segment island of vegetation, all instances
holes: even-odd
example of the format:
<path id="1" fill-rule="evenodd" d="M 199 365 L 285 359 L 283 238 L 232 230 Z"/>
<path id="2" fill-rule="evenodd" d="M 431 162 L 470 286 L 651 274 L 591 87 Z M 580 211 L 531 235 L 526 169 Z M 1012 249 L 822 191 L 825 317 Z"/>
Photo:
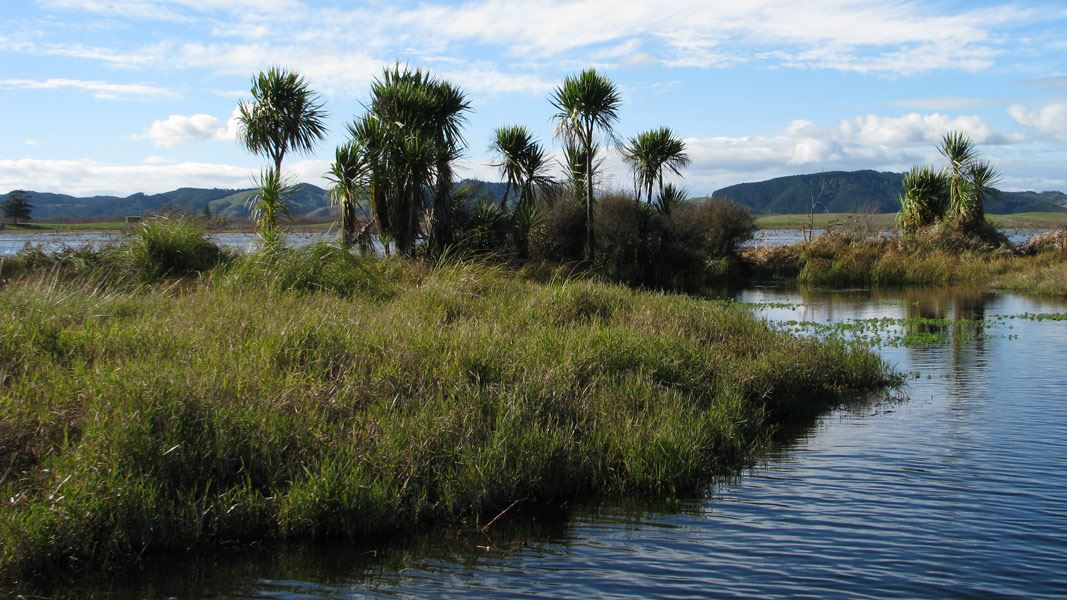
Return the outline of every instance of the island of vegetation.
<path id="1" fill-rule="evenodd" d="M 900 378 L 871 351 L 839 340 L 798 337 L 771 327 L 742 306 L 677 293 L 757 277 L 819 282 L 990 281 L 1010 286 L 1013 271 L 1063 283 L 1062 244 L 1011 249 L 982 214 L 982 192 L 993 181 L 964 137 L 946 138 L 947 171 L 913 171 L 905 182 L 900 237 L 874 238 L 836 233 L 785 250 L 741 249 L 756 228 L 749 210 L 725 199 L 692 200 L 664 179 L 688 165 L 684 142 L 667 127 L 641 133 L 621 145 L 635 178 L 633 193 L 602 193 L 596 179 L 622 103 L 616 85 L 593 69 L 565 79 L 550 97 L 564 156 L 559 182 L 547 150 L 521 124 L 498 128 L 491 144 L 507 188 L 499 202 L 480 201 L 453 183 L 453 165 L 465 147 L 461 128 L 470 105 L 462 91 L 424 71 L 396 66 L 373 82 L 367 112 L 353 120 L 328 175 L 340 225 L 338 245 L 286 246 L 287 199 L 294 190 L 283 170 L 286 154 L 311 150 L 324 134 L 324 107 L 299 74 L 275 68 L 254 76 L 250 101 L 240 104 L 242 140 L 269 161 L 250 200 L 261 244 L 249 255 L 226 251 L 205 238 L 201 219 L 165 216 L 141 222 L 121 244 L 51 253 L 30 249 L 0 265 L 0 568 L 8 581 L 25 581 L 63 570 L 122 566 L 147 553 L 268 540 L 362 538 L 449 523 L 478 528 L 515 502 L 552 506 L 597 495 L 698 495 L 714 476 L 750 463 L 781 425 L 808 420 L 834 403 L 897 384 Z"/>

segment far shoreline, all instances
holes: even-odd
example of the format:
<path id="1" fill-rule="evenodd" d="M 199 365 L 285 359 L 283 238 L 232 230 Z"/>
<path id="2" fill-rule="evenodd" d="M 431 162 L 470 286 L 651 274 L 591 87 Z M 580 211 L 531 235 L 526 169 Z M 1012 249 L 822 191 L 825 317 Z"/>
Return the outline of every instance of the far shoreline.
<path id="1" fill-rule="evenodd" d="M 71 219 L 13 224 L 5 222 L 0 228 L 2 233 L 67 233 L 122 232 L 129 226 L 123 219 L 103 219 L 81 220 Z M 896 229 L 897 213 L 819 213 L 814 216 L 814 226 L 819 229 L 850 227 L 874 228 L 887 231 Z M 1067 212 L 1028 212 L 1008 214 L 987 214 L 988 218 L 999 228 L 1016 229 L 1067 227 Z M 756 215 L 756 225 L 761 230 L 801 230 L 810 227 L 811 216 L 807 214 Z M 299 219 L 287 225 L 289 231 L 304 232 L 326 231 L 336 224 L 336 219 L 308 220 Z M 212 232 L 251 233 L 255 229 L 251 221 L 230 219 L 223 224 L 212 227 L 209 223 L 206 229 Z"/>

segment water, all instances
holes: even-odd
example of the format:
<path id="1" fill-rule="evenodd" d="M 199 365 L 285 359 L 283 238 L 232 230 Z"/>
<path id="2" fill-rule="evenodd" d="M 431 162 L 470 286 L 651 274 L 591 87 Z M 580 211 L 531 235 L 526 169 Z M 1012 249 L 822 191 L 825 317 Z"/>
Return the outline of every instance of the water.
<path id="1" fill-rule="evenodd" d="M 42 246 L 46 252 L 56 252 L 67 248 L 98 247 L 123 241 L 123 234 L 116 232 L 23 232 L 13 233 L 0 231 L 0 256 L 12 256 L 24 248 L 27 243 Z M 778 246 L 798 244 L 804 241 L 804 233 L 796 229 L 757 230 L 755 237 L 744 246 Z M 209 238 L 222 246 L 245 252 L 253 248 L 258 240 L 255 234 L 246 232 L 210 233 Z M 286 235 L 286 243 L 291 246 L 299 247 L 319 242 L 335 243 L 338 236 L 336 231 L 317 232 L 291 232 Z M 1012 229 L 1004 231 L 1012 243 L 1019 244 L 1033 236 L 1048 230 L 1042 229 Z M 815 235 L 824 234 L 825 230 L 817 229 Z M 886 231 L 880 234 L 887 237 L 893 233 Z"/>
<path id="2" fill-rule="evenodd" d="M 799 229 L 762 229 L 755 232 L 753 239 L 742 245 L 746 247 L 765 246 L 782 246 L 799 244 L 805 242 L 805 233 Z M 1049 231 L 1047 228 L 1012 228 L 1002 230 L 1012 244 L 1020 245 L 1036 235 Z M 893 237 L 897 232 L 888 230 L 871 233 L 883 237 Z M 826 229 L 814 229 L 814 235 L 819 236 L 826 233 Z"/>
<path id="3" fill-rule="evenodd" d="M 103 246 L 121 242 L 124 238 L 123 234 L 116 232 L 22 232 L 16 233 L 0 232 L 0 256 L 11 256 L 16 254 L 28 244 L 39 245 L 47 252 L 52 253 L 68 248 L 81 248 L 86 247 L 97 249 Z M 220 246 L 229 248 L 242 252 L 247 252 L 254 248 L 258 242 L 258 235 L 247 232 L 208 233 L 207 237 Z M 285 237 L 288 246 L 300 247 L 320 242 L 336 243 L 338 235 L 334 230 L 320 232 L 288 232 Z"/>
<path id="4" fill-rule="evenodd" d="M 1067 321 L 1032 320 L 1019 315 L 1067 312 L 1067 304 L 1008 295 L 956 290 L 883 292 L 804 292 L 751 288 L 736 295 L 772 322 L 838 323 L 877 318 L 910 319 L 889 325 L 877 350 L 910 380 L 898 395 L 838 409 L 788 437 L 762 464 L 732 480 L 717 483 L 706 497 L 657 506 L 609 504 L 573 508 L 566 513 L 510 519 L 486 536 L 473 531 L 445 532 L 403 541 L 375 541 L 367 545 L 269 547 L 153 561 L 145 569 L 77 591 L 77 596 L 277 598 L 440 597 L 921 597 L 1067 597 L 1067 348 Z M 945 335 L 929 346 L 909 347 L 895 343 L 910 329 L 921 328 Z"/>

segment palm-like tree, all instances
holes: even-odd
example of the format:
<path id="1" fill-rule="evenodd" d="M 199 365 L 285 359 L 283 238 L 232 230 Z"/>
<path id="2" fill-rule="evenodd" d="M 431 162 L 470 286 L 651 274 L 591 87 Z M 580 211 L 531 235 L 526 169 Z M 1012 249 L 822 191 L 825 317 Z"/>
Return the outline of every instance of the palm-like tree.
<path id="1" fill-rule="evenodd" d="M 669 215 L 675 208 L 688 202 L 689 200 L 689 194 L 684 188 L 680 188 L 668 182 L 659 192 L 652 204 L 657 211 L 664 215 Z"/>
<path id="2" fill-rule="evenodd" d="M 587 178 L 596 181 L 598 173 L 603 163 L 603 157 L 597 158 L 592 165 L 592 175 L 587 177 L 587 162 L 585 152 L 575 141 L 567 141 L 564 146 L 562 158 L 559 165 L 564 169 L 566 179 L 573 191 L 575 203 L 584 206 L 586 202 L 586 184 Z M 599 156 L 599 144 L 594 142 L 592 156 Z"/>
<path id="3" fill-rule="evenodd" d="M 490 147 L 490 152 L 496 157 L 491 166 L 498 168 L 507 182 L 504 195 L 501 200 L 501 208 L 506 208 L 512 189 L 519 190 L 519 198 L 516 208 L 533 202 L 536 189 L 543 189 L 554 183 L 548 173 L 549 164 L 547 154 L 541 145 L 525 127 L 517 125 L 498 128 L 494 133 L 494 140 Z"/>
<path id="4" fill-rule="evenodd" d="M 974 161 L 967 170 L 967 185 L 971 199 L 971 209 L 967 216 L 969 220 L 967 226 L 977 226 L 984 218 L 984 202 L 987 198 L 995 196 L 998 192 L 993 186 L 1000 180 L 1000 175 L 994 167 L 987 161 Z"/>
<path id="5" fill-rule="evenodd" d="M 436 180 L 431 239 L 439 251 L 453 242 L 452 213 L 453 162 L 461 156 L 465 143 L 461 131 L 461 126 L 466 123 L 466 112 L 470 110 L 469 101 L 461 90 L 447 81 L 431 81 L 429 85 L 431 94 L 434 100 L 430 125 L 434 135 L 437 149 L 435 162 Z"/>
<path id="6" fill-rule="evenodd" d="M 248 207 L 256 224 L 256 228 L 265 245 L 268 252 L 276 248 L 281 241 L 281 231 L 278 226 L 279 217 L 289 216 L 287 199 L 292 193 L 293 189 L 290 183 L 282 177 L 279 171 L 267 168 L 263 170 L 256 183 L 259 190 L 249 197 Z"/>
<path id="7" fill-rule="evenodd" d="M 976 149 L 971 139 L 961 132 L 949 132 L 943 138 L 939 151 L 948 161 L 947 170 L 949 177 L 949 210 L 957 220 L 957 225 L 961 227 L 970 222 L 974 212 L 973 199 L 966 188 L 965 174 L 976 156 Z"/>
<path id="8" fill-rule="evenodd" d="M 306 80 L 298 73 L 274 67 L 253 76 L 251 91 L 253 102 L 238 102 L 238 122 L 241 142 L 253 153 L 267 156 L 273 163 L 273 173 L 269 179 L 265 173 L 260 182 L 274 184 L 275 190 L 268 190 L 263 186 L 259 198 L 272 198 L 284 204 L 284 194 L 275 193 L 286 189 L 281 172 L 283 159 L 290 150 L 309 154 L 326 133 L 325 122 L 327 115 L 317 94 L 311 90 Z M 266 207 L 259 211 L 263 225 L 271 231 L 270 238 L 277 239 L 276 215 L 285 213 Z"/>
<path id="9" fill-rule="evenodd" d="M 639 202 L 643 192 L 648 202 L 653 202 L 653 187 L 658 183 L 660 196 L 664 194 L 664 172 L 668 171 L 681 176 L 681 170 L 688 165 L 690 161 L 686 152 L 684 140 L 676 136 L 669 128 L 662 127 L 644 132 L 630 139 L 622 149 L 623 157 L 631 166 L 634 173 L 637 201 Z"/>
<path id="10" fill-rule="evenodd" d="M 369 184 L 369 173 L 367 155 L 356 143 L 350 141 L 336 148 L 335 159 L 325 177 L 332 183 L 329 195 L 338 209 L 342 234 L 342 247 L 349 248 L 356 240 L 356 219 L 361 197 L 365 194 Z"/>
<path id="11" fill-rule="evenodd" d="M 437 79 L 421 69 L 413 70 L 397 65 L 387 70 L 372 83 L 368 113 L 348 126 L 348 131 L 366 166 L 367 196 L 384 241 L 391 241 L 402 253 L 413 254 L 416 242 L 422 234 L 422 216 L 431 215 L 431 242 L 439 251 L 452 242 L 452 162 L 461 155 L 464 143 L 460 131 L 469 105 L 463 93 L 449 83 Z M 432 207 L 427 214 L 427 192 L 432 192 Z"/>
<path id="12" fill-rule="evenodd" d="M 903 177 L 903 193 L 900 198 L 901 206 L 898 222 L 902 230 L 912 232 L 935 223 L 943 217 L 948 205 L 949 182 L 946 173 L 927 167 L 914 167 Z"/>
<path id="13" fill-rule="evenodd" d="M 515 125 L 497 128 L 494 132 L 494 138 L 489 150 L 496 159 L 489 165 L 499 169 L 506 182 L 505 192 L 501 200 L 501 207 L 505 208 L 512 189 L 521 189 L 524 179 L 524 154 L 534 141 L 530 132 L 524 127 L 520 125 Z"/>
<path id="14" fill-rule="evenodd" d="M 621 95 L 617 87 L 611 80 L 592 69 L 588 69 L 575 76 L 568 76 L 552 94 L 551 101 L 557 112 L 554 116 L 557 123 L 557 135 L 570 142 L 575 142 L 582 151 L 585 163 L 586 238 L 585 243 L 586 259 L 593 260 L 595 252 L 593 209 L 595 202 L 592 175 L 596 158 L 594 154 L 594 136 L 598 130 L 610 139 L 614 139 L 614 126 L 618 119 L 618 110 L 621 104 Z"/>

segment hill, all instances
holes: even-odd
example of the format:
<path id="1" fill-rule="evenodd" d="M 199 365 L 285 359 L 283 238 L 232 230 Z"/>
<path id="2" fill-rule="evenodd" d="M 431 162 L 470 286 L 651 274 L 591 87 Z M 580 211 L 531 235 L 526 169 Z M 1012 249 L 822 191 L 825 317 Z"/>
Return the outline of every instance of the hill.
<path id="1" fill-rule="evenodd" d="M 812 197 L 818 200 L 817 212 L 842 213 L 872 212 L 878 214 L 899 211 L 899 196 L 902 190 L 903 174 L 864 170 L 848 172 L 840 171 L 781 177 L 759 182 L 738 184 L 715 191 L 712 196 L 716 198 L 730 198 L 747 206 L 756 214 L 792 214 L 807 213 Z M 986 211 L 993 214 L 1008 214 L 1026 212 L 1067 212 L 1067 194 L 1052 191 L 1042 192 L 1000 192 L 986 202 Z"/>
<path id="2" fill-rule="evenodd" d="M 38 221 L 118 218 L 164 212 L 201 214 L 206 203 L 213 215 L 242 219 L 249 218 L 249 200 L 256 191 L 252 189 L 216 189 L 182 188 L 168 192 L 150 195 L 139 193 L 124 197 L 106 195 L 83 197 L 44 192 L 28 192 L 33 209 L 33 219 Z M 327 219 L 334 213 L 325 189 L 307 183 L 297 184 L 290 199 L 291 214 L 295 217 Z M 498 201 L 505 188 L 505 184 L 464 179 L 457 186 L 470 186 L 471 197 Z M 0 195 L 0 204 L 6 200 L 8 194 Z"/>
<path id="3" fill-rule="evenodd" d="M 713 192 L 715 198 L 731 198 L 747 206 L 756 214 L 805 214 L 812 197 L 817 198 L 819 213 L 896 212 L 899 208 L 898 198 L 902 188 L 903 174 L 868 171 L 830 172 L 782 177 L 760 182 L 737 184 Z M 251 189 L 216 189 L 182 188 L 168 192 L 148 195 L 140 193 L 124 197 L 110 196 L 79 197 L 43 192 L 29 192 L 30 202 L 34 205 L 33 218 L 38 221 L 111 219 L 162 212 L 178 212 L 201 214 L 206 203 L 214 215 L 243 219 L 249 216 L 248 200 L 255 192 Z M 987 202 L 986 211 L 993 214 L 1010 214 L 1026 212 L 1067 212 L 1067 194 L 1053 191 L 1028 192 L 1004 192 Z M 291 214 L 296 217 L 328 219 L 334 213 L 325 189 L 307 183 L 297 184 L 291 199 Z M 467 179 L 458 183 L 457 187 L 467 186 L 466 203 L 471 204 L 480 200 L 498 202 L 506 188 L 505 184 Z M 7 199 L 5 194 L 0 196 L 0 204 Z"/>

